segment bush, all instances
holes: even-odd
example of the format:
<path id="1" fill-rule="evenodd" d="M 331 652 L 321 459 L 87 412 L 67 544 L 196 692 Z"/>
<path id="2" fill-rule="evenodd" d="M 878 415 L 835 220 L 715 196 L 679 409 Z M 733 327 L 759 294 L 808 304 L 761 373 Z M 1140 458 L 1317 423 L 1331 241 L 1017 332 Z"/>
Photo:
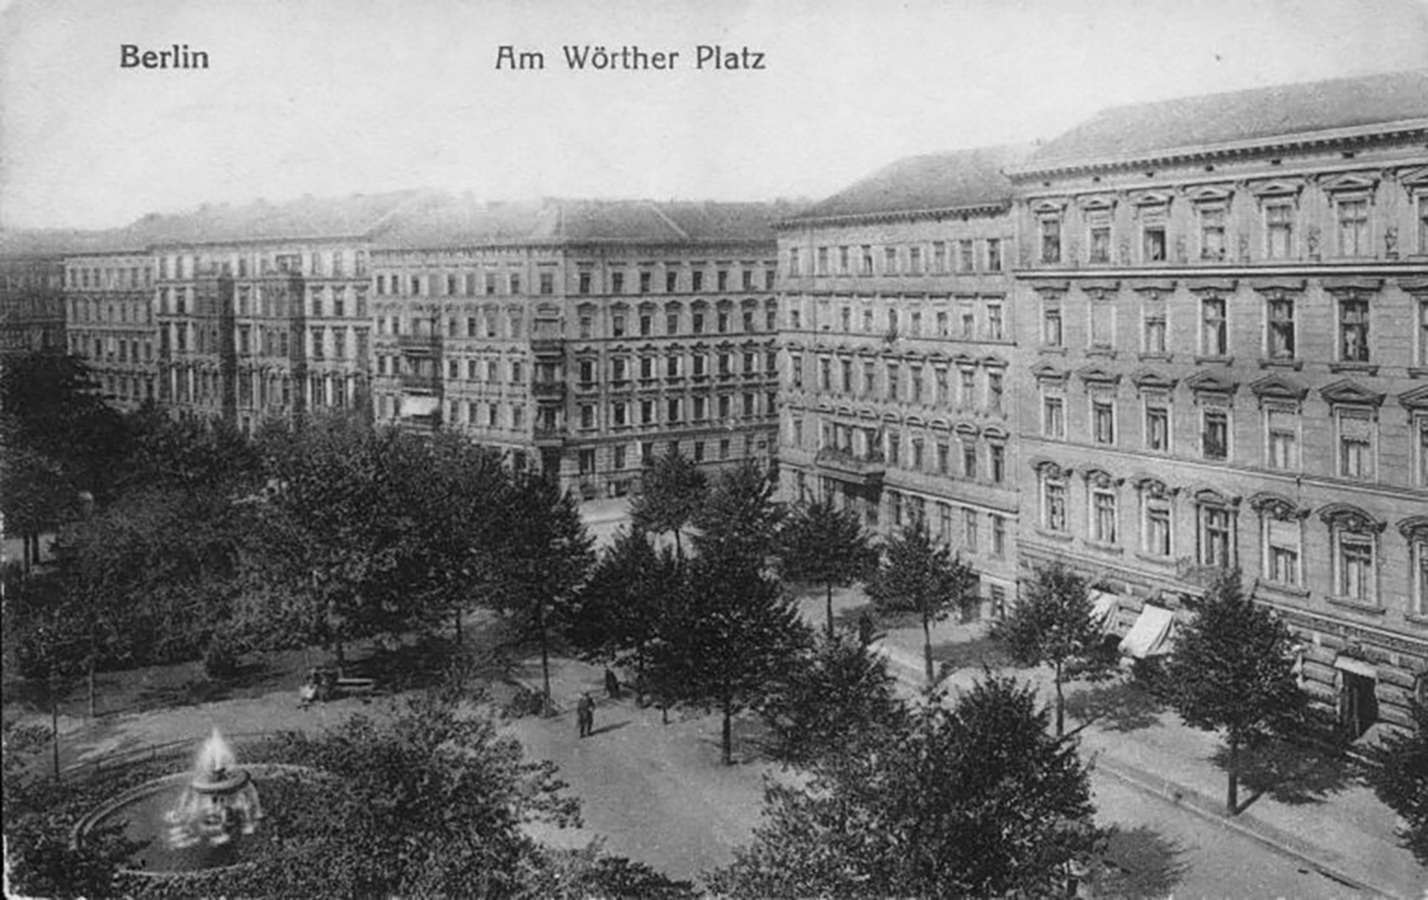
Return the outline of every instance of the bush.
<path id="1" fill-rule="evenodd" d="M 218 680 L 232 678 L 238 671 L 238 654 L 228 641 L 215 636 L 208 644 L 204 652 L 202 661 L 205 673 L 208 678 Z"/>
<path id="2" fill-rule="evenodd" d="M 522 684 L 517 686 L 515 693 L 505 704 L 502 709 L 503 715 L 509 718 L 519 718 L 533 715 L 538 716 L 543 714 L 545 706 L 543 693 Z"/>

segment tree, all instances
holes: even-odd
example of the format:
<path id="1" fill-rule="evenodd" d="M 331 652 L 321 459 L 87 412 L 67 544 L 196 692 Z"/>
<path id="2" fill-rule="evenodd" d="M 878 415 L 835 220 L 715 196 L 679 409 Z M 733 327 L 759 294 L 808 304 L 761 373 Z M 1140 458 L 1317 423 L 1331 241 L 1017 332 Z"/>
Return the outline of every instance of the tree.
<path id="1" fill-rule="evenodd" d="M 637 700 L 643 703 L 650 646 L 659 638 L 671 597 L 680 587 L 679 561 L 666 552 L 658 553 L 642 530 L 620 531 L 603 555 L 566 616 L 565 633 L 571 642 L 586 659 L 633 669 Z"/>
<path id="2" fill-rule="evenodd" d="M 654 533 L 673 532 L 677 556 L 683 557 L 681 531 L 692 522 L 707 493 L 707 483 L 704 473 L 691 461 L 674 448 L 665 456 L 657 458 L 645 471 L 642 477 L 640 491 L 631 504 L 632 521 L 636 527 Z"/>
<path id="3" fill-rule="evenodd" d="M 560 491 L 549 479 L 529 475 L 517 481 L 503 506 L 507 517 L 502 541 L 495 549 L 491 602 L 496 609 L 514 618 L 538 643 L 541 654 L 545 710 L 550 709 L 549 646 L 594 561 L 593 541 L 582 522 L 574 495 Z"/>
<path id="4" fill-rule="evenodd" d="M 881 564 L 866 584 L 866 591 L 880 610 L 913 612 L 919 616 L 924 636 L 925 673 L 928 685 L 935 683 L 930 634 L 931 623 L 943 620 L 954 610 L 961 610 L 977 600 L 974 591 L 978 581 L 975 571 L 952 554 L 948 548 L 933 543 L 923 521 L 919 521 L 903 529 L 887 542 Z"/>
<path id="5" fill-rule="evenodd" d="M 847 752 L 861 736 L 890 730 L 895 732 L 905 727 L 905 708 L 895 695 L 895 679 L 888 672 L 886 659 L 869 651 L 868 647 L 844 633 L 818 640 L 763 703 L 762 713 L 771 730 L 770 753 L 775 759 L 790 765 L 808 767 L 834 754 Z"/>
<path id="6" fill-rule="evenodd" d="M 1288 631 L 1267 608 L 1256 606 L 1241 590 L 1238 570 L 1221 575 L 1208 588 L 1204 599 L 1196 606 L 1193 620 L 1180 630 L 1166 672 L 1171 689 L 1170 701 L 1186 724 L 1205 730 L 1224 730 L 1228 749 L 1227 813 L 1238 814 L 1239 750 L 1297 723 L 1306 703 L 1293 671 L 1292 639 Z"/>
<path id="7" fill-rule="evenodd" d="M 1062 563 L 1037 568 L 1034 578 L 1024 588 L 1023 596 L 1006 618 L 994 625 L 992 635 L 1005 643 L 1012 658 L 1019 664 L 1026 666 L 1052 665 L 1056 694 L 1056 734 L 1064 735 L 1064 707 L 1063 684 L 1067 675 L 1098 674 L 1115 665 L 1115 658 L 1104 651 L 1104 632 L 1094 616 L 1094 609 L 1085 580 Z"/>
<path id="8" fill-rule="evenodd" d="M 834 586 L 848 586 L 876 568 L 877 557 L 855 511 L 846 508 L 839 511 L 830 501 L 816 501 L 797 507 L 784 522 L 779 535 L 780 556 L 785 576 L 794 580 L 822 583 L 826 589 L 827 635 L 832 638 L 834 631 L 832 596 Z"/>
<path id="9" fill-rule="evenodd" d="M 716 895 L 740 897 L 797 896 L 861 897 L 1049 896 L 1063 888 L 1068 866 L 1089 856 L 1097 842 L 1088 774 L 1072 742 L 1048 734 L 1048 710 L 1038 707 L 1033 688 L 989 674 L 948 709 L 935 693 L 896 730 L 864 736 L 847 753 L 827 757 L 810 769 L 805 782 L 767 782 L 764 818 L 751 845 L 736 850 L 734 864 L 715 873 L 710 883 Z"/>
<path id="10" fill-rule="evenodd" d="M 744 460 L 739 466 L 723 471 L 693 518 L 699 532 L 694 538 L 695 549 L 703 556 L 717 556 L 762 570 L 775 540 L 783 510 L 772 501 L 778 485 L 755 460 Z"/>
<path id="11" fill-rule="evenodd" d="M 1384 736 L 1378 745 L 1369 749 L 1369 764 L 1365 771 L 1365 778 L 1380 799 L 1404 820 L 1404 826 L 1400 833 L 1403 841 L 1421 864 L 1428 865 L 1428 705 L 1415 701 L 1411 705 L 1413 726 L 1410 730 L 1392 732 Z"/>
<path id="12" fill-rule="evenodd" d="M 720 556 L 700 557 L 687 565 L 687 579 L 675 598 L 663 638 L 652 655 L 652 676 L 660 695 L 682 704 L 722 713 L 722 762 L 732 765 L 732 718 L 748 708 L 757 708 L 786 677 L 809 638 L 793 604 L 776 581 L 734 558 Z"/>

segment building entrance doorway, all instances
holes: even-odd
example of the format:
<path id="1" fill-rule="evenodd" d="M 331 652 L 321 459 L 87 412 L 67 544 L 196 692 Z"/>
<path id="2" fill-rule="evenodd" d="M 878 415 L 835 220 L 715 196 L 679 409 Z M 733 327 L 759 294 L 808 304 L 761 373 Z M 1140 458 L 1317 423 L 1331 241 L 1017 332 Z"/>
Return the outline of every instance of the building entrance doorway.
<path id="1" fill-rule="evenodd" d="M 1340 668 L 1341 682 L 1339 700 L 1340 723 L 1351 739 L 1356 739 L 1366 732 L 1377 720 L 1378 714 L 1376 695 L 1376 678 L 1364 673 Z"/>

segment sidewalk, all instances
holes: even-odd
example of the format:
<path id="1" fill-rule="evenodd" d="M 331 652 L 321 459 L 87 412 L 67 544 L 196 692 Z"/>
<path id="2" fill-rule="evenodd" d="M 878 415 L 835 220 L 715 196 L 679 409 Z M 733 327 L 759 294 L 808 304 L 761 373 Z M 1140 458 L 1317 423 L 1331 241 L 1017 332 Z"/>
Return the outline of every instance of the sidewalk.
<path id="1" fill-rule="evenodd" d="M 1172 711 L 1145 711 L 1132 728 L 1117 729 L 1094 722 L 1079 732 L 1084 755 L 1098 770 L 1180 806 L 1186 810 L 1298 860 L 1351 890 L 1370 895 L 1410 898 L 1427 897 L 1428 873 L 1395 838 L 1397 816 L 1353 777 L 1289 803 L 1264 793 L 1234 818 L 1224 815 L 1226 774 L 1213 760 L 1221 745 L 1218 735 L 1186 727 Z M 894 628 L 875 645 L 888 658 L 890 670 L 910 693 L 924 686 L 921 629 Z M 1015 670 L 1015 675 L 1034 681 L 1049 705 L 1055 701 L 1050 669 Z M 933 643 L 966 641 L 976 631 L 966 626 L 942 626 L 933 634 Z M 982 675 L 977 668 L 958 668 L 946 681 L 954 688 L 967 688 Z M 1254 795 L 1242 783 L 1239 800 L 1243 805 Z M 1066 686 L 1067 701 L 1086 685 L 1074 684 Z M 1083 724 L 1067 712 L 1068 733 Z"/>

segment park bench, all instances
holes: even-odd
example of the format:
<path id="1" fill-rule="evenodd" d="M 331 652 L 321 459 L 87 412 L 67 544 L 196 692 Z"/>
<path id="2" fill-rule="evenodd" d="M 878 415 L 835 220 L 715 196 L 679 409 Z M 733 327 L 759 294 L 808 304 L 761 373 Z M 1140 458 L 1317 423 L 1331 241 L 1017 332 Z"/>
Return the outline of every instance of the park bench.
<path id="1" fill-rule="evenodd" d="M 377 680 L 373 678 L 344 675 L 341 669 L 334 667 L 316 667 L 310 670 L 308 679 L 300 690 L 300 699 L 303 705 L 316 701 L 330 700 L 346 694 L 371 694 L 377 689 Z"/>

